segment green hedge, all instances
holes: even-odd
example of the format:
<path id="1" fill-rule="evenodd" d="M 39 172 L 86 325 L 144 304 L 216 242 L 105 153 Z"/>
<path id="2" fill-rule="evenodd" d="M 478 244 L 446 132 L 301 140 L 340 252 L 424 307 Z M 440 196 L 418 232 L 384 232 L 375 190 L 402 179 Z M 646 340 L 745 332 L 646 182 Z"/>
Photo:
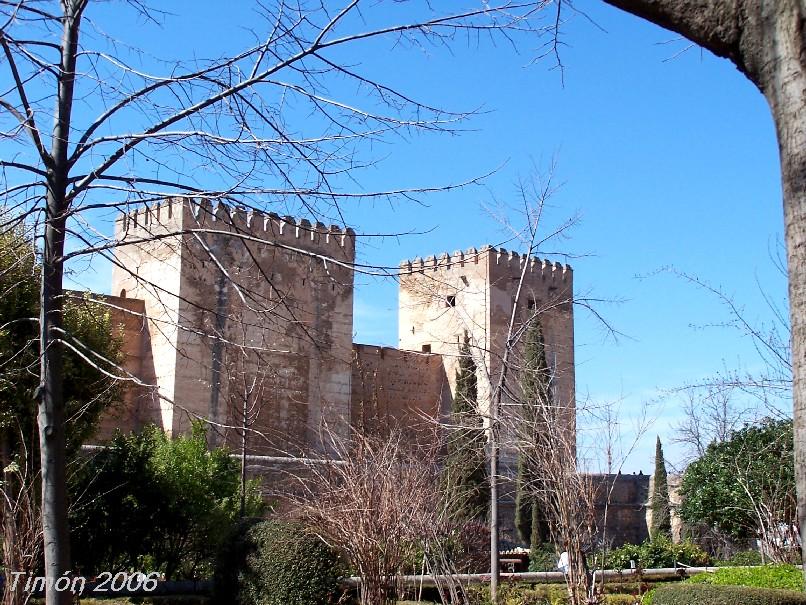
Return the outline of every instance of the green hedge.
<path id="1" fill-rule="evenodd" d="M 259 521 L 251 520 L 243 523 L 221 551 L 216 568 L 214 588 L 214 602 L 223 605 L 326 605 L 339 589 L 338 579 L 343 569 L 338 557 L 327 545 L 300 525 L 274 521 Z"/>
<path id="2" fill-rule="evenodd" d="M 650 540 L 646 541 L 640 545 L 627 544 L 621 547 L 609 551 L 604 558 L 604 569 L 625 569 L 630 567 L 631 560 L 644 569 L 655 568 L 674 567 L 676 562 L 691 566 L 704 566 L 709 565 L 711 561 L 710 556 L 694 543 L 688 540 L 676 544 L 664 536 L 658 536 Z M 597 563 L 601 560 L 598 554 Z"/>
<path id="3" fill-rule="evenodd" d="M 758 551 L 752 550 L 742 551 L 735 553 L 729 560 L 718 560 L 714 562 L 715 566 L 725 567 L 736 566 L 753 566 L 762 565 L 763 563 L 761 555 Z"/>
<path id="4" fill-rule="evenodd" d="M 650 598 L 644 600 L 644 604 L 659 605 L 806 605 L 806 595 L 795 591 L 738 586 L 680 583 L 656 588 L 651 594 Z"/>
<path id="5" fill-rule="evenodd" d="M 499 589 L 499 601 L 501 605 L 569 605 L 569 600 L 566 584 L 525 584 L 503 583 Z M 605 588 L 607 594 L 602 595 L 599 602 L 603 605 L 632 605 L 636 604 L 639 587 L 638 583 L 606 583 Z M 490 605 L 489 586 L 469 586 L 468 591 L 474 605 Z"/>
<path id="6" fill-rule="evenodd" d="M 801 568 L 791 565 L 771 565 L 760 567 L 723 567 L 712 573 L 699 574 L 689 579 L 686 583 L 696 583 L 718 585 L 731 585 L 766 588 L 786 589 L 796 591 L 803 591 L 803 576 Z"/>

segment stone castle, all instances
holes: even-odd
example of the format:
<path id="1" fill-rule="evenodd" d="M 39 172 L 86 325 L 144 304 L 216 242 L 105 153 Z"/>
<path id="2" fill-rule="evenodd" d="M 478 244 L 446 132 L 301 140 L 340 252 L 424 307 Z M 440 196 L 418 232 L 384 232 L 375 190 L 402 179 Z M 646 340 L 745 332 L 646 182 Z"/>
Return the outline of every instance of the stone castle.
<path id="1" fill-rule="evenodd" d="M 355 234 L 351 229 L 189 200 L 169 200 L 121 216 L 116 223 L 117 244 L 111 296 L 105 298 L 116 323 L 124 325 L 124 367 L 142 386 L 128 389 L 124 409 L 105 421 L 107 431 L 116 425 L 136 428 L 152 421 L 174 435 L 188 431 L 192 418 L 208 419 L 219 442 L 235 443 L 245 422 L 250 428 L 249 453 L 267 455 L 297 454 L 318 450 L 322 425 L 345 437 L 350 426 L 372 429 L 394 424 L 407 431 L 427 417 L 439 418 L 449 411 L 460 343 L 471 343 L 478 370 L 480 412 L 488 409 L 492 382 L 497 379 L 518 284 L 524 278 L 515 316 L 517 328 L 539 311 L 550 364 L 555 371 L 555 400 L 574 426 L 573 274 L 570 267 L 487 247 L 403 262 L 399 271 L 399 349 L 353 343 L 353 290 L 355 266 Z"/>
<path id="2" fill-rule="evenodd" d="M 109 436 L 115 428 L 136 429 L 153 422 L 172 435 L 186 433 L 196 417 L 209 421 L 211 441 L 248 454 L 252 472 L 273 475 L 280 460 L 323 453 L 322 428 L 347 439 L 351 428 L 381 432 L 393 425 L 418 440 L 433 437 L 434 420 L 445 420 L 450 411 L 460 344 L 470 343 L 477 368 L 479 412 L 487 413 L 512 320 L 516 334 L 538 312 L 543 329 L 548 361 L 553 371 L 553 394 L 561 420 L 575 436 L 573 273 L 570 267 L 487 246 L 406 261 L 399 266 L 399 348 L 353 343 L 353 276 L 364 269 L 356 263 L 354 230 L 202 201 L 171 199 L 123 215 L 118 220 L 111 296 L 98 296 L 111 312 L 114 325 L 121 325 L 125 371 L 132 378 L 121 408 L 103 418 L 99 437 Z M 623 539 L 638 541 L 646 535 L 646 477 L 626 476 L 618 482 L 609 508 Z M 502 524 L 512 526 L 515 511 L 506 488 L 501 508 Z M 512 471 L 513 454 L 504 447 L 502 463 Z M 517 386 L 517 376 L 508 382 L 510 398 Z"/>

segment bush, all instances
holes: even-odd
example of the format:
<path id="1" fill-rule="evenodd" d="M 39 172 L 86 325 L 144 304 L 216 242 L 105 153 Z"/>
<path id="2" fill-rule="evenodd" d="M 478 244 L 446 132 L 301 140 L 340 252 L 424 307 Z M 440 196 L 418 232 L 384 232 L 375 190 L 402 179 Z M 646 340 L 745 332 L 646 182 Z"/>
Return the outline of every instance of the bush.
<path id="1" fill-rule="evenodd" d="M 529 563 L 528 570 L 531 572 L 557 571 L 557 565 L 558 557 L 553 545 L 544 543 L 537 547 L 531 549 L 529 557 Z"/>
<path id="2" fill-rule="evenodd" d="M 566 584 L 538 584 L 530 585 L 514 584 L 505 584 L 500 587 L 499 593 L 501 605 L 568 605 L 569 599 Z M 632 590 L 626 590 L 627 584 L 608 584 L 605 587 L 607 594 L 603 595 L 600 602 L 606 605 L 632 605 L 638 601 Z M 472 605 L 490 605 L 489 588 L 485 586 L 470 586 L 469 591 Z M 632 585 L 637 588 L 637 584 Z"/>
<path id="3" fill-rule="evenodd" d="M 637 602 L 636 598 L 632 595 L 624 594 L 605 594 L 603 601 L 605 605 L 633 605 Z"/>
<path id="4" fill-rule="evenodd" d="M 674 567 L 676 563 L 692 566 L 704 566 L 710 564 L 710 556 L 698 546 L 689 540 L 676 544 L 664 536 L 660 535 L 639 545 L 628 544 L 607 553 L 604 563 L 604 568 L 617 569 L 623 569 L 630 568 L 630 560 L 635 561 L 636 565 L 646 569 L 653 568 Z"/>
<path id="5" fill-rule="evenodd" d="M 806 605 L 806 595 L 793 591 L 737 586 L 719 586 L 707 584 L 701 584 L 679 583 L 656 588 L 652 593 L 650 600 L 651 605 Z"/>
<path id="6" fill-rule="evenodd" d="M 202 425 L 195 425 L 192 434 L 172 439 L 156 426 L 146 427 L 141 433 L 125 436 L 118 433 L 106 448 L 93 455 L 72 478 L 71 487 L 74 498 L 71 508 L 72 551 L 75 563 L 83 575 L 95 575 L 106 569 L 131 569 L 163 572 L 168 579 L 209 577 L 216 554 L 223 541 L 236 524 L 240 514 L 240 465 L 225 448 L 208 449 L 205 431 Z M 261 513 L 263 504 L 256 482 L 247 483 L 246 513 L 254 515 Z"/>
<path id="7" fill-rule="evenodd" d="M 699 574 L 689 579 L 686 583 L 693 583 L 717 585 L 732 585 L 765 588 L 785 589 L 797 591 L 803 591 L 803 577 L 801 569 L 792 565 L 770 565 L 768 566 L 751 568 L 723 567 L 713 573 Z"/>
<path id="8" fill-rule="evenodd" d="M 735 553 L 729 560 L 715 562 L 715 566 L 757 566 L 763 564 L 760 552 L 755 550 L 748 550 Z"/>
<path id="9" fill-rule="evenodd" d="M 507 583 L 500 586 L 499 591 L 499 602 L 503 605 L 567 605 L 568 601 L 567 589 L 565 584 L 538 584 L 528 587 L 523 584 Z M 472 605 L 487 605 L 491 603 L 489 585 L 468 587 L 468 592 Z"/>
<path id="10" fill-rule="evenodd" d="M 338 556 L 320 539 L 298 524 L 269 521 L 250 520 L 242 523 L 221 550 L 216 567 L 214 590 L 214 602 L 223 605 L 326 605 L 339 589 L 338 579 L 342 570 Z"/>

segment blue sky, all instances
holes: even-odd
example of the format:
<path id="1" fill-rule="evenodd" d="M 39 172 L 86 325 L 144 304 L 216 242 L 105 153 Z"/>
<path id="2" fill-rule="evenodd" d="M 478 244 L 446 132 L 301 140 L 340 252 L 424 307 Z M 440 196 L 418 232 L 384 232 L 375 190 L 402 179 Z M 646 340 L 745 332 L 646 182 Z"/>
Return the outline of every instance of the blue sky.
<path id="1" fill-rule="evenodd" d="M 663 270 L 670 266 L 718 285 L 744 304 L 751 320 L 770 321 L 757 281 L 774 301 L 785 304 L 785 281 L 769 260 L 783 234 L 778 158 L 772 121 L 763 97 L 735 68 L 669 33 L 598 2 L 579 3 L 588 17 L 570 15 L 561 37 L 562 78 L 550 57 L 535 61 L 541 42 L 520 39 L 517 51 L 506 43 L 456 41 L 450 52 L 443 47 L 391 48 L 389 41 L 355 46 L 338 57 L 429 103 L 453 110 L 481 110 L 463 126 L 468 131 L 454 136 L 412 135 L 365 150 L 380 162 L 356 173 L 352 187 L 367 190 L 454 183 L 494 171 L 481 185 L 426 197 L 423 204 L 378 202 L 346 205 L 343 214 L 359 234 L 422 232 L 399 237 L 368 238 L 358 247 L 361 261 L 395 266 L 401 259 L 502 241 L 509 238 L 493 214 L 501 213 L 516 222 L 517 183 L 555 164 L 554 181 L 562 185 L 550 200 L 544 226 L 548 230 L 574 215 L 581 217 L 566 239 L 550 244 L 551 258 L 573 264 L 577 294 L 622 302 L 600 303 L 597 310 L 624 336 L 613 340 L 592 315 L 579 308 L 576 318 L 577 393 L 594 401 L 619 401 L 626 444 L 632 440 L 633 422 L 647 402 L 654 422 L 624 466 L 625 472 L 650 471 L 656 433 L 666 442 L 667 457 L 673 461 L 681 454 L 671 443 L 673 426 L 679 419 L 679 400 L 660 396 L 665 390 L 707 377 L 723 368 L 757 364 L 751 343 L 724 328 L 697 328 L 726 320 L 726 312 L 713 297 Z M 141 43 L 153 52 L 210 56 L 239 45 L 249 14 L 247 2 L 222 12 L 218 3 L 180 2 L 158 32 L 145 28 Z M 357 277 L 355 335 L 357 342 L 396 345 L 397 286 L 395 282 Z M 101 290 L 108 281 L 108 268 L 97 266 L 74 281 Z M 100 5 L 100 11 L 115 10 L 113 5 Z"/>

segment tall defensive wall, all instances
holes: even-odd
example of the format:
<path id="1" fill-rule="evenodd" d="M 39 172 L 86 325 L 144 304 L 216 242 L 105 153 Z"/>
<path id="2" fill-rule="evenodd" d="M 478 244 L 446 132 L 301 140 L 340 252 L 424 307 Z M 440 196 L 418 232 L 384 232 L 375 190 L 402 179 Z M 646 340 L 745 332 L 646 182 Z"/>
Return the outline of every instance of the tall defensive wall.
<path id="1" fill-rule="evenodd" d="M 499 376 L 519 284 L 520 290 L 514 315 L 513 334 L 522 333 L 525 322 L 535 316 L 540 320 L 543 330 L 548 363 L 553 372 L 554 402 L 562 412 L 572 435 L 575 428 L 575 394 L 573 308 L 573 272 L 569 266 L 486 246 L 481 248 L 404 261 L 401 265 L 399 308 L 399 343 L 401 349 L 439 353 L 443 356 L 446 374 L 454 394 L 458 347 L 465 339 L 470 343 L 478 370 L 478 396 L 480 412 L 486 414 L 489 410 L 492 393 Z M 518 393 L 518 368 L 522 358 L 522 348 L 516 345 L 511 356 L 507 388 Z"/>
<path id="2" fill-rule="evenodd" d="M 172 199 L 122 215 L 116 225 L 117 249 L 112 294 L 144 300 L 159 395 L 158 416 L 165 430 L 175 434 L 187 431 L 194 416 L 210 420 L 214 431 L 213 441 L 239 445 L 245 427 L 251 453 L 274 455 L 306 451 L 320 442 L 319 431 L 325 423 L 330 429 L 345 435 L 350 417 L 350 383 L 352 350 L 354 231 L 230 206 L 187 199 Z"/>

